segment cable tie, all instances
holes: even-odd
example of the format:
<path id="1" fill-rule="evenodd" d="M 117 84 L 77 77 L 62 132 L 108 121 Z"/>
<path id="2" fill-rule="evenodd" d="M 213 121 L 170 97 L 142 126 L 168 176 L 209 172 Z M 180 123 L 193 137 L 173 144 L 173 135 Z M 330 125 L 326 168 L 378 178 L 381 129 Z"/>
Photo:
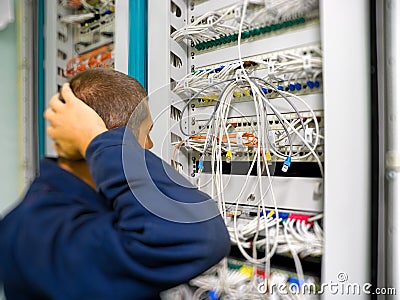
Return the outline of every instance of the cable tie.
<path id="1" fill-rule="evenodd" d="M 215 73 L 210 73 L 208 77 L 208 84 L 211 85 L 214 83 L 214 79 Z"/>
<path id="2" fill-rule="evenodd" d="M 314 128 L 310 128 L 308 126 L 305 130 L 305 139 L 307 142 L 308 143 L 312 143 L 313 139 Z"/>
<path id="3" fill-rule="evenodd" d="M 235 72 L 235 79 L 238 84 L 243 84 L 245 78 L 243 72 L 244 74 L 244 70 L 240 69 L 237 69 Z"/>
<path id="4" fill-rule="evenodd" d="M 184 146 L 187 150 L 191 149 L 190 142 L 189 140 L 185 140 L 184 142 Z"/>
<path id="5" fill-rule="evenodd" d="M 235 19 L 239 24 L 241 20 L 241 8 L 239 7 L 237 7 L 234 12 Z"/>
<path id="6" fill-rule="evenodd" d="M 188 91 L 189 89 L 189 82 L 188 78 L 185 78 L 183 83 L 183 87 L 185 91 Z"/>
<path id="7" fill-rule="evenodd" d="M 306 73 L 312 73 L 311 59 L 311 55 L 309 54 L 305 55 L 304 55 L 302 59 L 303 59 L 303 68 Z"/>
<path id="8" fill-rule="evenodd" d="M 214 25 L 215 27 L 215 22 L 213 25 L 213 20 L 211 16 L 208 19 L 207 17 L 207 22 L 208 28 L 209 30 L 215 33 L 217 33 L 219 32 L 215 29 Z"/>
<path id="9" fill-rule="evenodd" d="M 243 145 L 243 137 L 242 139 L 243 132 L 238 132 L 236 135 L 236 141 L 237 145 Z"/>
<path id="10" fill-rule="evenodd" d="M 273 61 L 269 61 L 267 67 L 267 73 L 269 77 L 274 78 L 275 78 L 275 62 Z"/>

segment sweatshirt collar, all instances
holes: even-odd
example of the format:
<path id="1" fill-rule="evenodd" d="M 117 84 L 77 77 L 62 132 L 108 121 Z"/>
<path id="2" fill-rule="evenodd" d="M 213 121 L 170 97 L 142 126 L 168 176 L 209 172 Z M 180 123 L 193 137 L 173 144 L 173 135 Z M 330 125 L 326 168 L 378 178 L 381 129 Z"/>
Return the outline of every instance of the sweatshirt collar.
<path id="1" fill-rule="evenodd" d="M 54 189 L 59 192 L 64 193 L 70 197 L 82 199 L 86 202 L 90 202 L 97 203 L 96 207 L 101 202 L 106 203 L 98 198 L 103 198 L 95 190 L 75 175 L 65 170 L 59 166 L 56 158 L 48 158 L 43 158 L 40 162 L 40 172 L 39 179 L 49 185 Z"/>

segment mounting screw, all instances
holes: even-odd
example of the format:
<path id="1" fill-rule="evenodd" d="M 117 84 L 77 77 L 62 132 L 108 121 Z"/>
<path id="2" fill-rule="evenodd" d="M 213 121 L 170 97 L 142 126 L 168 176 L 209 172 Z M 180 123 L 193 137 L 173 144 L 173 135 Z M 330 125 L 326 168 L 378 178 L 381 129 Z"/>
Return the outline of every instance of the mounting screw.
<path id="1" fill-rule="evenodd" d="M 387 179 L 390 180 L 395 179 L 397 174 L 395 173 L 397 172 L 391 171 L 387 173 Z"/>

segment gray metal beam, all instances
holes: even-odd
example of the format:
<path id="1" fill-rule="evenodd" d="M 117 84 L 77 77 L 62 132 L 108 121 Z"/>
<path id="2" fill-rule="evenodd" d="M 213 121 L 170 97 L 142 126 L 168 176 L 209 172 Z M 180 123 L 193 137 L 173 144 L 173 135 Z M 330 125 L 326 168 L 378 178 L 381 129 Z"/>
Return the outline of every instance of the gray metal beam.
<path id="1" fill-rule="evenodd" d="M 400 261 L 399 257 L 400 245 L 400 207 L 399 203 L 400 199 L 400 88 L 399 90 L 400 78 L 400 3 L 397 1 L 388 0 L 385 3 L 385 70 L 385 120 L 385 197 L 387 207 L 387 244 L 386 267 L 386 281 L 387 287 L 393 287 L 400 292 Z"/>
<path id="2" fill-rule="evenodd" d="M 336 1 L 320 1 L 321 25 L 324 73 L 325 137 L 325 197 L 324 208 L 325 216 L 324 220 L 325 242 L 323 261 L 322 282 L 327 283 L 331 281 L 337 283 L 346 278 L 338 274 L 345 272 L 347 276 L 347 282 L 363 284 L 370 281 L 370 166 L 370 90 L 369 85 L 370 79 L 369 44 L 369 8 L 368 1 L 360 0 L 349 1 L 343 0 Z M 353 298 L 354 296 L 339 292 L 335 295 L 326 291 L 322 299 L 338 298 L 343 299 Z M 365 300 L 365 293 L 357 297 Z"/>

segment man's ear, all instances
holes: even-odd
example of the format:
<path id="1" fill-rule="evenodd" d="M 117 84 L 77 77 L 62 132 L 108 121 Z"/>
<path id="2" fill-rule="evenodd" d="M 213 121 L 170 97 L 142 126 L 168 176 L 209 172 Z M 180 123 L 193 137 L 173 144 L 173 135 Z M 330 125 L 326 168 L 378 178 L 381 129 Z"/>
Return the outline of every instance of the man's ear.
<path id="1" fill-rule="evenodd" d="M 153 148 L 154 145 L 152 140 L 149 134 L 148 136 L 147 134 L 145 142 L 144 149 L 149 150 L 152 148 Z"/>

